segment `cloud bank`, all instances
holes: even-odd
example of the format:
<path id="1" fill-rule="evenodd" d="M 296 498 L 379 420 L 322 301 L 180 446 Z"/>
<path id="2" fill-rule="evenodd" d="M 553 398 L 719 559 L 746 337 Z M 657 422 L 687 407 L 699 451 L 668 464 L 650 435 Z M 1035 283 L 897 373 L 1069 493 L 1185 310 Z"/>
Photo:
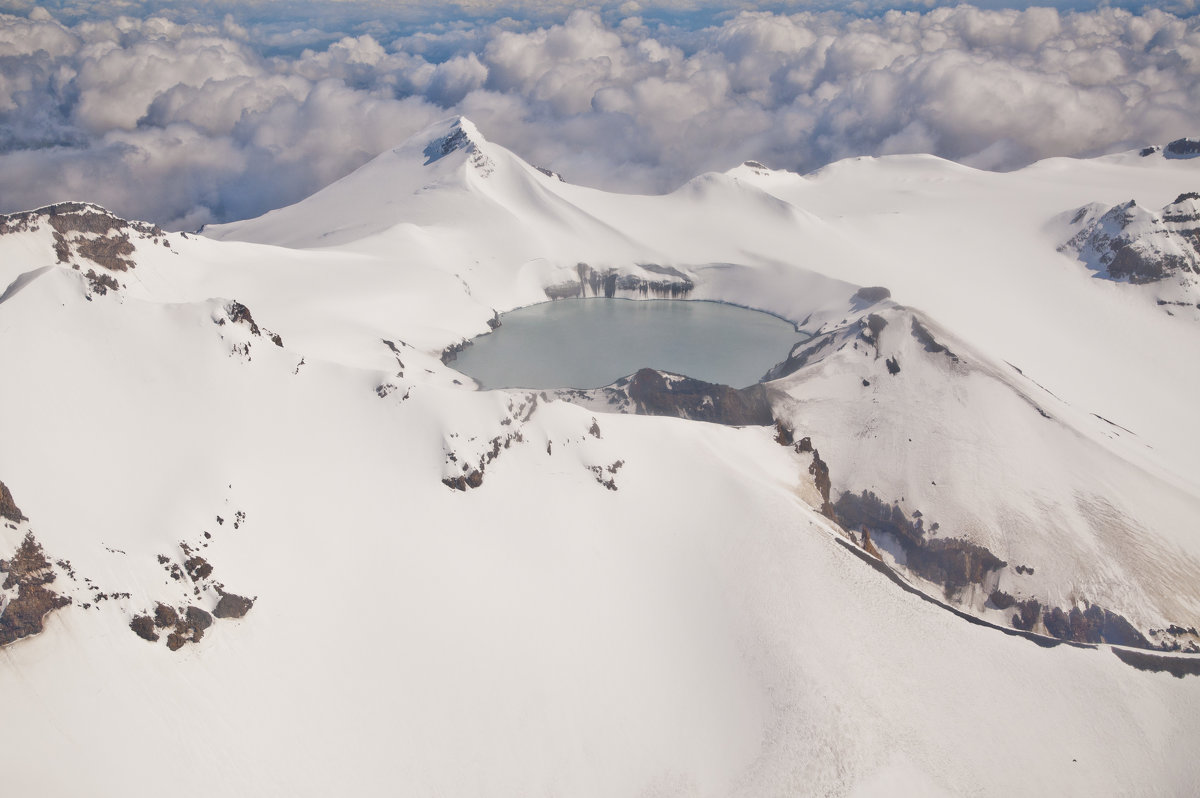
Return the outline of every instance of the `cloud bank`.
<path id="1" fill-rule="evenodd" d="M 743 11 L 702 27 L 649 20 L 637 3 L 572 13 L 553 25 L 502 18 L 486 22 L 447 21 L 406 28 L 337 28 L 328 2 L 325 15 L 264 23 L 251 17 L 79 16 L 33 8 L 0 19 L 0 211 L 8 212 L 68 198 L 97 201 L 119 213 L 181 229 L 256 215 L 301 199 L 438 119 L 460 112 L 472 118 L 488 138 L 574 182 L 625 191 L 664 192 L 702 171 L 725 169 L 750 158 L 804 172 L 845 156 L 927 152 L 985 168 L 1010 169 L 1047 156 L 1096 154 L 1200 133 L 1200 22 L 1161 11 L 943 8 L 857 17 L 822 10 L 791 13 Z"/>

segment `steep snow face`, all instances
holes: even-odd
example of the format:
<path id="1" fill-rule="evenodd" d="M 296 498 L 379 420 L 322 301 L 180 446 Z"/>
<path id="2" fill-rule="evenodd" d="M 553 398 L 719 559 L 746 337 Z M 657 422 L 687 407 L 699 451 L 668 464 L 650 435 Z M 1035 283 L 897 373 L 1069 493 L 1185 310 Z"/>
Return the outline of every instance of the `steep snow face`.
<path id="1" fill-rule="evenodd" d="M 0 243 L 0 370 L 11 390 L 0 391 L 0 602 L 44 618 L 44 626 L 3 649 L 5 712 L 22 723 L 0 724 L 0 747 L 16 762 L 69 758 L 74 767 L 5 773 L 16 792 L 158 794 L 168 782 L 184 793 L 693 794 L 900 793 L 1187 792 L 1200 776 L 1192 751 L 1200 733 L 1200 678 L 1134 669 L 1104 648 L 1045 647 L 955 617 L 869 565 L 872 549 L 913 583 L 996 624 L 1055 636 L 1110 609 L 1156 646 L 1195 637 L 1199 426 L 1192 408 L 1200 335 L 1135 285 L 1104 280 L 1058 249 L 1062 214 L 1092 202 L 1166 204 L 1194 182 L 1196 160 L 1137 157 L 1047 162 L 1011 175 L 989 175 L 923 156 L 856 160 L 803 177 L 746 165 L 726 175 L 705 175 L 665 197 L 624 197 L 567 185 L 525 165 L 461 120 L 446 121 L 301 204 L 198 237 L 121 227 L 94 206 L 5 218 Z M 767 309 L 814 333 L 748 398 L 653 371 L 587 397 L 477 390 L 438 356 L 510 308 L 558 296 L 603 293 L 611 280 L 616 296 L 664 291 Z M 600 412 L 627 406 L 714 420 L 718 403 L 784 422 L 778 429 Z M 841 529 L 817 510 L 828 503 L 870 528 Z M 179 752 L 198 764 L 180 783 Z M 893 526 L 869 514 L 868 490 Z M 31 532 L 48 566 L 23 544 Z M 962 568 L 930 555 L 948 548 Z"/>

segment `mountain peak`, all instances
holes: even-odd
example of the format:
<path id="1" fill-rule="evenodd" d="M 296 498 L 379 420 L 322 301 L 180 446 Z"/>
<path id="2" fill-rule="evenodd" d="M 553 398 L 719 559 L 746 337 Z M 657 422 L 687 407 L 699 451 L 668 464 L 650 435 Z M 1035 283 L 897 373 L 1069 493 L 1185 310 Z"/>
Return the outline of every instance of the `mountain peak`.
<path id="1" fill-rule="evenodd" d="M 426 160 L 424 165 L 429 165 L 458 150 L 462 150 L 469 154 L 477 153 L 481 145 L 487 143 L 474 124 L 466 117 L 458 116 L 448 122 L 444 121 L 426 130 L 436 136 L 430 140 L 423 150 Z M 436 134 L 442 130 L 441 136 Z"/>

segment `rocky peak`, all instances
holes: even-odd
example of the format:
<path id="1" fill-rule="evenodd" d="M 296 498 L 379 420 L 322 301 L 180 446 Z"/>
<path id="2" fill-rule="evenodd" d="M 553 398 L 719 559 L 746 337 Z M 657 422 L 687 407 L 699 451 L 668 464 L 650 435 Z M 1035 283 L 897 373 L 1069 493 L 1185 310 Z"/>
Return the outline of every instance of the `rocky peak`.
<path id="1" fill-rule="evenodd" d="M 1164 157 L 1171 158 L 1189 158 L 1200 156 L 1200 140 L 1188 138 L 1180 138 L 1167 144 L 1164 149 Z"/>
<path id="2" fill-rule="evenodd" d="M 1200 227 L 1200 193 L 1194 192 L 1188 192 L 1181 195 L 1163 209 L 1163 222 L 1178 224 L 1185 224 Z"/>
<path id="3" fill-rule="evenodd" d="M 431 165 L 456 152 L 461 151 L 467 155 L 469 163 L 487 176 L 495 167 L 484 151 L 486 141 L 475 126 L 469 119 L 460 116 L 451 122 L 445 134 L 433 139 L 425 146 L 423 153 L 426 158 L 424 165 Z"/>
<path id="4" fill-rule="evenodd" d="M 1059 247 L 1059 251 L 1075 254 L 1101 277 L 1134 283 L 1152 283 L 1178 274 L 1189 286 L 1194 282 L 1192 275 L 1200 274 L 1200 194 L 1184 193 L 1158 211 L 1141 207 L 1133 200 L 1107 208 L 1098 204 L 1081 207 L 1071 214 L 1069 224 L 1074 233 L 1068 241 Z"/>
<path id="5" fill-rule="evenodd" d="M 52 233 L 52 249 L 57 263 L 70 266 L 88 278 L 93 293 L 103 294 L 121 287 L 113 273 L 130 271 L 136 264 L 132 257 L 136 250 L 135 241 L 144 241 L 170 249 L 170 241 L 166 232 L 156 225 L 143 222 L 126 220 L 93 203 L 63 202 L 28 211 L 0 216 L 0 235 L 35 233 L 47 228 Z"/>

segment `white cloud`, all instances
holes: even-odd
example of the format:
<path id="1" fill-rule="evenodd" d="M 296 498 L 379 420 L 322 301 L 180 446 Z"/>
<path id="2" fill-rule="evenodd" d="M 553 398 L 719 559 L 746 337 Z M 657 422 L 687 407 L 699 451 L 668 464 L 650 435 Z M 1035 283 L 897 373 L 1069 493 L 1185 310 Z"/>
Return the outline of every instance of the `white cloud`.
<path id="1" fill-rule="evenodd" d="M 10 211 L 68 197 L 102 202 L 118 212 L 179 226 L 252 215 L 300 199 L 439 117 L 464 112 L 492 139 L 572 180 L 621 190 L 664 191 L 707 169 L 724 169 L 751 157 L 779 167 L 807 170 L 844 156 L 925 151 L 990 168 L 1011 168 L 1051 155 L 1085 155 L 1200 133 L 1200 23 L 1159 11 L 984 10 L 967 6 L 857 18 L 829 12 L 773 13 L 747 10 L 706 28 L 677 27 L 651 19 L 664 3 L 612 4 L 567 14 L 564 3 L 523 4 L 525 12 L 561 16 L 557 25 L 500 19 L 469 25 L 449 18 L 395 35 L 374 20 L 345 25 L 328 1 L 297 25 L 226 13 L 231 4 L 220 4 L 210 16 L 92 16 L 70 23 L 38 8 L 0 20 L 0 210 Z"/>

